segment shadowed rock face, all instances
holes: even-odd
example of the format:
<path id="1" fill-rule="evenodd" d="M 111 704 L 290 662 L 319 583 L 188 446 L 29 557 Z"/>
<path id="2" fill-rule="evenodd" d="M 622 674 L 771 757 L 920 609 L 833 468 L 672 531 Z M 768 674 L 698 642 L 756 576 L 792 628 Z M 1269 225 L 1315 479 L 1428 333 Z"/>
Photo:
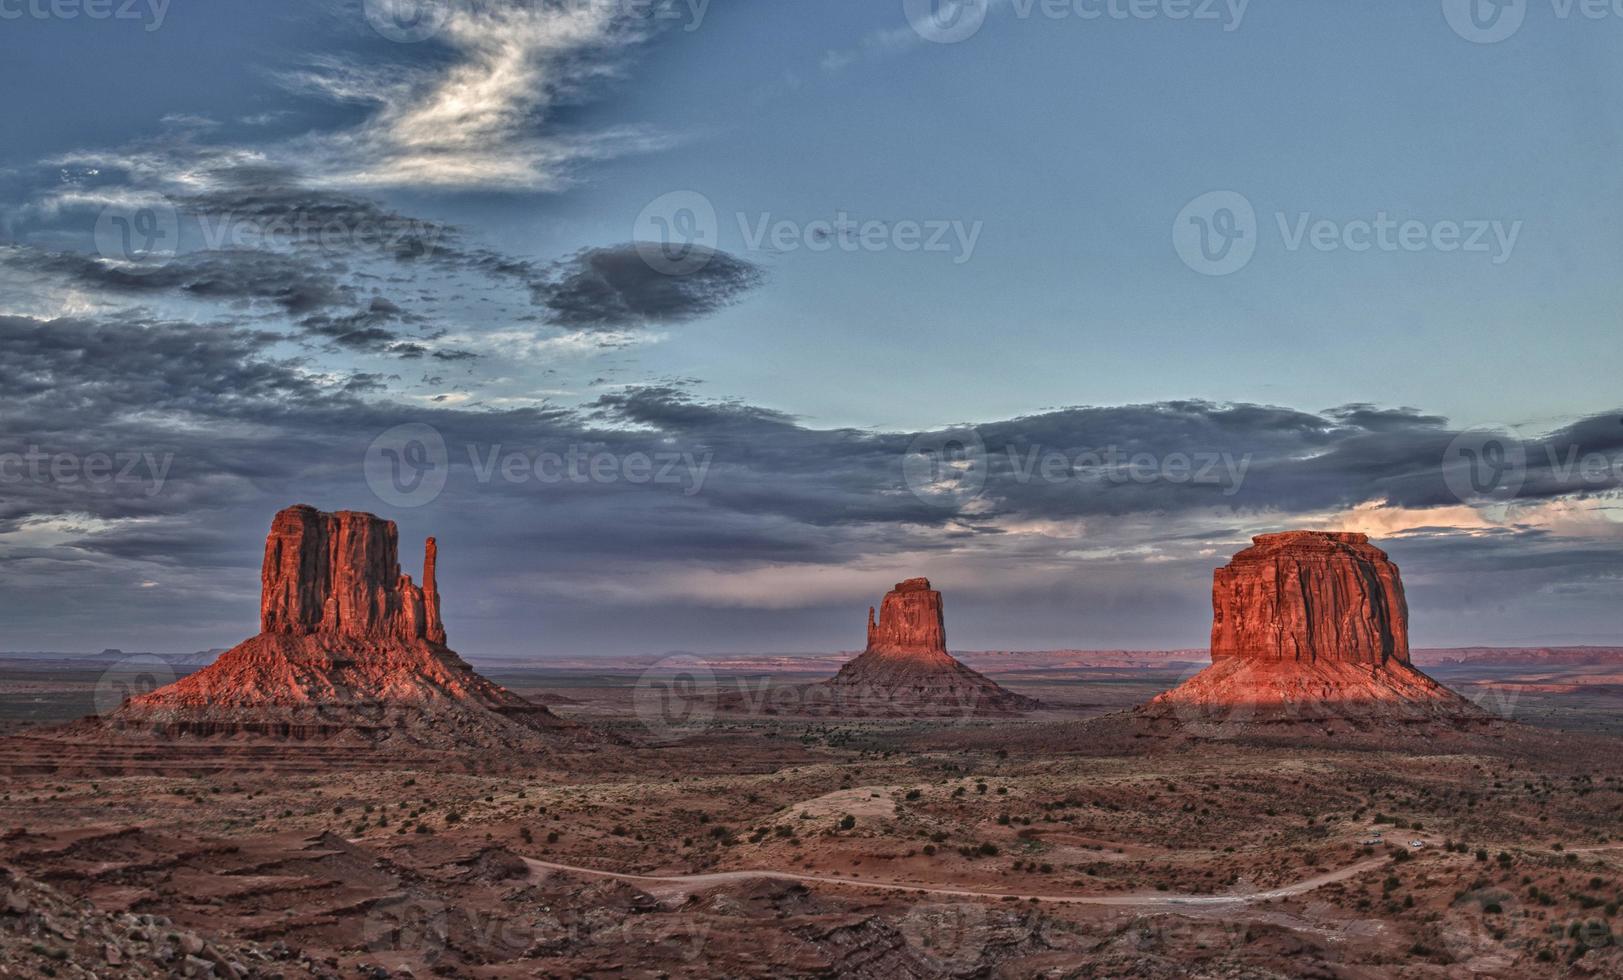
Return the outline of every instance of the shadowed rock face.
<path id="1" fill-rule="evenodd" d="M 1253 546 L 1238 553 L 1229 565 L 1214 572 L 1211 651 L 1214 662 L 1230 657 L 1259 660 L 1313 662 L 1324 660 L 1380 665 L 1392 660 L 1409 663 L 1408 610 L 1397 566 L 1363 534 L 1296 531 L 1255 537 Z"/>
<path id="2" fill-rule="evenodd" d="M 874 608 L 869 609 L 866 651 L 843 666 L 827 686 L 833 692 L 835 709 L 858 715 L 1003 715 L 1039 707 L 1035 700 L 1009 691 L 953 658 L 947 651 L 942 597 L 925 578 L 912 578 L 897 584 L 882 600 L 876 621 Z"/>

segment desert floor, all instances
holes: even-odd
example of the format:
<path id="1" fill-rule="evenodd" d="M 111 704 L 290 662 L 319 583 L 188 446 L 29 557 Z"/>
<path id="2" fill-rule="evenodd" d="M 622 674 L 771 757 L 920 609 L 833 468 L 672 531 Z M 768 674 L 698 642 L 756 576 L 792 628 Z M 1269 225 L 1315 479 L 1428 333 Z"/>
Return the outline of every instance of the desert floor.
<path id="1" fill-rule="evenodd" d="M 1544 691 L 1532 724 L 1434 737 L 1274 737 L 1218 728 L 1198 739 L 1143 737 L 1114 714 L 1157 678 L 1090 685 L 1067 676 L 1044 683 L 998 678 L 1054 706 L 1026 719 L 797 718 L 790 697 L 654 720 L 632 674 L 494 673 L 599 732 L 544 758 L 403 757 L 347 745 L 149 742 L 120 746 L 65 744 L 16 721 L 0 753 L 0 976 L 624 976 L 1535 977 L 1623 975 L 1612 929 L 1623 894 L 1623 745 L 1605 732 L 1608 704 Z M 61 673 L 8 682 L 7 693 L 65 715 L 79 706 L 87 679 Z"/>

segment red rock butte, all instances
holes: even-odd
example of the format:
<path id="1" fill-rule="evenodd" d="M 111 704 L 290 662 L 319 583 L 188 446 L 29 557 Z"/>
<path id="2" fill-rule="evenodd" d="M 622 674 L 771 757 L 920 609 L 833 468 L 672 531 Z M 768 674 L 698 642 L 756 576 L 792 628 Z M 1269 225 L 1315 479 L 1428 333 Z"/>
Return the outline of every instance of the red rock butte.
<path id="1" fill-rule="evenodd" d="M 1482 712 L 1411 665 L 1408 638 L 1408 609 L 1398 567 L 1362 533 L 1293 531 L 1259 536 L 1213 576 L 1212 666 L 1138 710 L 1142 715 L 1202 720 L 1218 716 L 1234 722 L 1321 721 L 1331 719 L 1404 722 L 1479 717 Z"/>
<path id="2" fill-rule="evenodd" d="M 127 701 L 99 723 L 121 732 L 148 731 L 172 737 L 265 736 L 288 738 L 340 738 L 449 749 L 513 746 L 542 731 L 571 726 L 546 710 L 485 678 L 447 647 L 436 580 L 437 544 L 432 537 L 426 543 L 423 586 L 399 569 L 397 525 L 370 514 L 349 511 L 330 514 L 299 504 L 277 513 L 267 539 L 262 570 L 261 633 L 221 655 L 213 664 L 169 686 Z"/>
<path id="3" fill-rule="evenodd" d="M 446 642 L 436 583 L 437 546 L 434 537 L 427 538 L 424 565 L 424 584 L 420 589 L 399 569 L 396 524 L 362 512 L 323 513 L 303 504 L 276 514 L 267 540 L 262 572 L 261 633 L 300 635 L 323 633 L 360 637 L 387 637 L 406 641 L 423 640 L 442 645 Z"/>
<path id="4" fill-rule="evenodd" d="M 1035 700 L 1007 690 L 953 658 L 947 651 L 942 595 L 924 578 L 913 578 L 899 583 L 882 600 L 876 621 L 874 608 L 870 607 L 865 652 L 844 665 L 827 686 L 834 691 L 836 700 L 854 713 L 1003 715 L 1040 707 Z"/>

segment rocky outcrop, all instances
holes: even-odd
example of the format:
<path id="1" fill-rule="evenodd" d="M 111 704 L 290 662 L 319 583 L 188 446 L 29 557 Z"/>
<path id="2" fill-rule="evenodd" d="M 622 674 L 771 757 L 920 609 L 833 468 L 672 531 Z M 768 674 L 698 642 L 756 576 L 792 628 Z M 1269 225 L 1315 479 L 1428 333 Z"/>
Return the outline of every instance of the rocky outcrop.
<path id="1" fill-rule="evenodd" d="M 446 645 L 436 577 L 437 544 L 428 538 L 422 587 L 400 571 L 396 524 L 361 512 L 324 513 L 300 504 L 277 513 L 267 540 L 262 569 L 261 633 L 221 655 L 213 664 L 173 684 L 129 701 L 98 723 L 104 728 L 172 737 L 269 737 L 295 739 L 341 739 L 461 749 L 512 745 L 538 733 L 568 726 L 545 709 L 478 674 Z"/>
<path id="2" fill-rule="evenodd" d="M 944 617 L 941 594 L 931 588 L 928 579 L 920 577 L 900 582 L 882 599 L 877 622 L 874 608 L 870 606 L 866 652 L 878 652 L 890 655 L 931 654 L 946 654 Z"/>
<path id="3" fill-rule="evenodd" d="M 1137 710 L 1141 716 L 1206 724 L 1215 720 L 1228 725 L 1346 722 L 1356 725 L 1480 719 L 1485 714 L 1411 665 L 1408 636 L 1408 610 L 1398 567 L 1363 534 L 1297 531 L 1259 536 L 1227 565 L 1214 571 L 1211 666 Z"/>
<path id="4" fill-rule="evenodd" d="M 1037 701 L 1009 691 L 953 658 L 947 651 L 942 597 L 925 578 L 912 578 L 897 584 L 882 600 L 877 617 L 870 606 L 866 648 L 862 654 L 845 664 L 825 686 L 830 714 L 875 715 L 955 715 L 966 716 L 1007 715 L 1039 707 Z"/>
<path id="5" fill-rule="evenodd" d="M 1398 568 L 1383 551 L 1370 544 L 1365 534 L 1296 531 L 1258 536 L 1226 566 L 1214 572 L 1211 651 L 1214 662 L 1233 657 L 1257 660 L 1314 663 L 1322 660 L 1378 665 L 1394 660 L 1409 663 L 1408 611 Z"/>
<path id="6" fill-rule="evenodd" d="M 403 640 L 425 639 L 442 645 L 445 641 L 435 583 L 436 541 L 427 539 L 423 585 L 420 589 L 399 568 L 396 524 L 362 512 L 323 513 L 303 504 L 278 512 L 267 539 L 262 574 L 261 633 L 295 635 L 322 633 L 360 637 L 391 637 Z"/>

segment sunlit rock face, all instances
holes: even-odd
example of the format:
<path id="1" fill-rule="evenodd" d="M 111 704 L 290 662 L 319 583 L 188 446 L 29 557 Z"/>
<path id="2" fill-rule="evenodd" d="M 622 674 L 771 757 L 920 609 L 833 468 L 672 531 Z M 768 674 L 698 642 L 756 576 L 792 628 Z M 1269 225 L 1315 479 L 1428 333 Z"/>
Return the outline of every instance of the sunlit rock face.
<path id="1" fill-rule="evenodd" d="M 1481 719 L 1485 713 L 1410 665 L 1408 609 L 1398 567 L 1360 533 L 1294 531 L 1257 537 L 1227 565 L 1214 571 L 1211 666 L 1137 710 L 1142 717 L 1206 724 L 1214 719 L 1237 728 L 1257 724 L 1345 722 L 1356 726 Z"/>
<path id="2" fill-rule="evenodd" d="M 395 523 L 361 512 L 322 513 L 304 504 L 277 513 L 268 536 L 262 570 L 261 632 L 294 635 L 328 633 L 356 637 L 392 637 L 404 640 L 423 639 L 442 645 L 445 641 L 435 580 L 436 539 L 427 540 L 422 588 L 401 572 L 398 557 L 398 536 Z"/>
<path id="3" fill-rule="evenodd" d="M 941 592 L 932 589 L 928 579 L 920 577 L 900 582 L 882 599 L 877 622 L 874 617 L 874 609 L 870 607 L 866 652 L 900 655 L 915 654 L 926 655 L 947 653 Z"/>
<path id="4" fill-rule="evenodd" d="M 1211 650 L 1214 663 L 1230 657 L 1258 660 L 1312 662 L 1327 660 L 1377 665 L 1393 660 L 1409 663 L 1408 611 L 1398 567 L 1363 534 L 1297 531 L 1259 536 L 1214 575 Z"/>
<path id="5" fill-rule="evenodd" d="M 276 514 L 267 538 L 262 569 L 261 632 L 221 655 L 213 664 L 173 684 L 129 701 L 103 721 L 111 728 L 176 736 L 257 735 L 290 738 L 349 737 L 449 748 L 515 744 L 534 732 L 567 725 L 546 710 L 485 678 L 447 647 L 436 577 L 437 543 L 427 539 L 422 587 L 400 570 L 396 524 L 362 512 L 325 513 L 299 504 Z"/>
<path id="6" fill-rule="evenodd" d="M 1010 714 L 1038 707 L 1037 701 L 1007 690 L 955 659 L 947 652 L 943 599 L 926 578 L 912 578 L 897 584 L 881 601 L 877 617 L 870 607 L 865 652 L 844 665 L 827 686 L 831 694 L 832 710 L 856 714 L 932 715 L 959 714 L 968 716 Z"/>

